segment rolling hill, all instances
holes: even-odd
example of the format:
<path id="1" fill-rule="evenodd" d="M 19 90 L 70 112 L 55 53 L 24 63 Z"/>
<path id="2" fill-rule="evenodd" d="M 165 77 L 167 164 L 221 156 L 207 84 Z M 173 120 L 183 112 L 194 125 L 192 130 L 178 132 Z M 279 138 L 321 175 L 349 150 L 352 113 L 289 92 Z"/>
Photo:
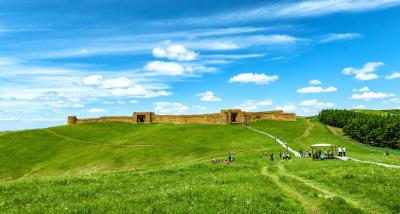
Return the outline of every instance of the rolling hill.
<path id="1" fill-rule="evenodd" d="M 295 158 L 289 161 L 278 160 L 277 153 L 284 150 L 273 139 L 238 125 L 183 125 L 161 124 L 136 125 L 114 122 L 116 123 L 94 123 L 6 133 L 0 136 L 0 211 L 8 213 L 30 212 L 37 213 L 49 212 L 64 213 L 118 212 L 131 213 L 204 213 L 212 210 L 221 212 L 292 213 L 395 213 L 399 210 L 400 170 L 351 161 L 330 160 L 316 161 L 306 158 Z M 390 150 L 391 156 L 383 156 L 383 148 L 376 148 L 354 142 L 341 135 L 339 129 L 329 128 L 312 119 L 300 118 L 292 122 L 265 120 L 249 123 L 252 127 L 279 137 L 293 148 L 306 150 L 313 143 L 333 143 L 347 147 L 350 156 L 363 160 L 370 160 L 400 165 L 400 151 Z M 209 163 L 212 158 L 226 158 L 228 152 L 232 152 L 236 159 L 234 163 L 229 165 Z M 269 161 L 264 153 L 275 153 L 275 161 Z"/>

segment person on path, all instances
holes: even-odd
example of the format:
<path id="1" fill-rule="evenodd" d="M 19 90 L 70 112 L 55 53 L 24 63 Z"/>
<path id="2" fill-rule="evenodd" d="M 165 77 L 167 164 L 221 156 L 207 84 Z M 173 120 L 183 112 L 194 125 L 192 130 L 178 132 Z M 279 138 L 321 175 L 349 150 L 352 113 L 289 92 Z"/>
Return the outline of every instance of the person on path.
<path id="1" fill-rule="evenodd" d="M 231 162 L 232 162 L 232 157 L 230 151 L 228 154 L 228 161 Z"/>
<path id="2" fill-rule="evenodd" d="M 271 153 L 270 156 L 270 160 L 273 161 L 274 160 L 273 155 L 273 153 Z"/>
<path id="3" fill-rule="evenodd" d="M 346 148 L 344 147 L 342 148 L 343 154 L 343 156 L 346 156 Z"/>
<path id="4" fill-rule="evenodd" d="M 341 146 L 339 146 L 338 151 L 338 156 L 341 157 L 342 155 L 342 153 L 343 151 Z"/>
<path id="5" fill-rule="evenodd" d="M 279 154 L 280 159 L 282 159 L 282 153 L 280 151 Z"/>

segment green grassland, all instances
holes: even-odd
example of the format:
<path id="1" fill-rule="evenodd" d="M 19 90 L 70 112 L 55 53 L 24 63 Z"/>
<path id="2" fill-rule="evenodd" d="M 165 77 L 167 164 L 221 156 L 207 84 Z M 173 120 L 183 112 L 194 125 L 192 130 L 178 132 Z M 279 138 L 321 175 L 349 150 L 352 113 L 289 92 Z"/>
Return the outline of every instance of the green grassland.
<path id="1" fill-rule="evenodd" d="M 97 123 L 55 127 L 46 129 L 12 132 L 0 136 L 0 213 L 100 213 L 104 212 L 125 213 L 205 213 L 213 212 L 254 213 L 397 213 L 400 208 L 400 170 L 351 161 L 330 160 L 320 161 L 296 158 L 289 161 L 277 160 L 277 153 L 284 150 L 272 139 L 237 125 L 183 125 L 161 124 L 137 125 L 117 123 Z M 391 156 L 383 156 L 383 150 L 360 144 L 340 135 L 340 129 L 333 129 L 333 134 L 328 128 L 316 121 L 298 117 L 298 121 L 288 122 L 267 120 L 251 122 L 251 126 L 276 136 L 285 141 L 292 147 L 297 149 L 306 148 L 313 143 L 333 143 L 347 147 L 349 156 L 361 159 L 400 165 L 400 151 L 390 150 Z M 227 165 L 221 163 L 213 165 L 210 160 L 216 157 L 225 158 L 229 150 L 237 158 L 233 164 Z M 259 154 L 275 152 L 275 161 L 269 161 L 265 155 Z"/>
<path id="2" fill-rule="evenodd" d="M 184 125 L 162 124 L 136 125 L 117 122 L 113 123 L 96 123 L 73 126 L 63 126 L 46 129 L 33 130 L 14 132 L 0 136 L 0 179 L 13 179 L 38 175 L 67 175 L 73 173 L 87 173 L 101 171 L 139 169 L 153 166 L 186 163 L 193 163 L 203 160 L 208 160 L 215 157 L 225 157 L 228 152 L 245 154 L 249 152 L 263 150 L 267 142 L 270 146 L 269 150 L 278 147 L 272 140 L 260 135 L 256 135 L 251 131 L 238 126 L 204 125 Z"/>
<path id="3" fill-rule="evenodd" d="M 390 115 L 398 115 L 400 114 L 400 110 L 399 109 L 383 110 L 375 110 L 359 109 L 354 109 L 353 111 L 361 113 L 363 113 L 375 115 L 381 115 L 385 116 Z"/>

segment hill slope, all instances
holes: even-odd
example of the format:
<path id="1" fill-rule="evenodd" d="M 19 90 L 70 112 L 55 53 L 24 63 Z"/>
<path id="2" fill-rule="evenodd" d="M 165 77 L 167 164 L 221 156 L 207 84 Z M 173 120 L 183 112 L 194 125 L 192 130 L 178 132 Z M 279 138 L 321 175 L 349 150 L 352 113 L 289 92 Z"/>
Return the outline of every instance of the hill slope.
<path id="1" fill-rule="evenodd" d="M 8 133 L 0 137 L 0 174 L 4 180 L 0 182 L 0 211 L 8 213 L 34 212 L 39 213 L 88 213 L 92 212 L 157 213 L 171 212 L 190 213 L 220 212 L 269 213 L 397 213 L 400 208 L 399 182 L 400 170 L 349 161 L 332 160 L 318 161 L 295 158 L 289 161 L 278 160 L 270 161 L 259 152 L 275 153 L 284 150 L 271 139 L 240 126 L 151 124 L 147 125 L 136 125 L 121 123 L 95 123 L 72 126 L 63 126 L 44 129 Z M 380 148 L 371 154 L 371 148 L 349 140 L 345 137 L 332 134 L 329 129 L 316 121 L 299 118 L 296 122 L 272 121 L 268 120 L 252 122 L 251 126 L 277 136 L 296 149 L 305 148 L 315 143 L 334 143 L 347 146 L 350 155 L 362 159 L 371 159 L 382 162 L 399 163 L 399 151 L 390 150 L 392 155 L 388 157 L 382 155 Z M 225 158 L 228 151 L 232 151 L 236 158 L 234 164 L 226 165 L 221 163 L 214 165 L 209 162 L 211 158 L 218 157 Z"/>
<path id="2" fill-rule="evenodd" d="M 229 151 L 235 154 L 263 150 L 268 143 L 269 150 L 278 147 L 272 141 L 239 126 L 203 125 L 184 125 L 162 124 L 136 125 L 114 122 L 116 123 L 95 123 L 72 126 L 63 126 L 46 129 L 23 131 L 8 133 L 0 137 L 0 179 L 12 179 L 35 175 L 67 175 L 73 173 L 86 173 L 100 171 L 121 170 L 142 168 L 160 165 L 196 162 L 200 160 L 208 160 L 215 157 L 225 157 Z"/>

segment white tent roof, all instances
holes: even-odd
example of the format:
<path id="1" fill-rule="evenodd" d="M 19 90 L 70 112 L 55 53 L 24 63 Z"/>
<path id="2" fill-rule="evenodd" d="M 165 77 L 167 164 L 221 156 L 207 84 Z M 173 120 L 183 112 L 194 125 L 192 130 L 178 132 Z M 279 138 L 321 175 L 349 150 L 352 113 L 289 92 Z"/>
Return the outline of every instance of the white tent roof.
<path id="1" fill-rule="evenodd" d="M 330 144 L 315 144 L 311 145 L 311 147 L 329 147 L 333 145 Z"/>

